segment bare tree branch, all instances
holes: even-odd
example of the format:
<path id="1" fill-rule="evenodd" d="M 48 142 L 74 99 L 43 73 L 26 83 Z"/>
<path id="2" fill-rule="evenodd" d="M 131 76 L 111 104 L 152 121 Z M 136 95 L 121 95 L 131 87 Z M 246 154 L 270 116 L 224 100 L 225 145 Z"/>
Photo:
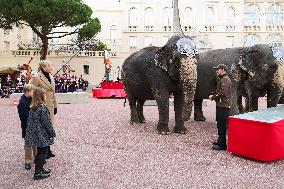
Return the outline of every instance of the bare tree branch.
<path id="1" fill-rule="evenodd" d="M 50 37 L 46 37 L 49 39 L 61 38 L 67 36 L 78 33 L 78 31 L 73 31 L 75 32 L 71 32 L 60 36 Z"/>

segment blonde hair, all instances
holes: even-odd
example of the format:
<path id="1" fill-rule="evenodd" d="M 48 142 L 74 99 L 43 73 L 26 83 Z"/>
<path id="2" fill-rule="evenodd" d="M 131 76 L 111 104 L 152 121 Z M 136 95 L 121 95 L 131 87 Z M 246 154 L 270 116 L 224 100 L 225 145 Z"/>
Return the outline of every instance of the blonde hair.
<path id="1" fill-rule="evenodd" d="M 31 105 L 31 109 L 35 110 L 36 109 L 40 106 L 44 105 L 45 95 L 42 89 L 38 87 L 35 87 L 34 89 Z"/>
<path id="2" fill-rule="evenodd" d="M 25 84 L 23 88 L 23 92 L 24 94 L 33 90 L 34 90 L 35 86 L 31 84 Z"/>
<path id="3" fill-rule="evenodd" d="M 42 67 L 44 67 L 48 65 L 52 65 L 51 64 L 49 60 L 40 60 L 39 65 L 38 71 L 43 71 Z"/>

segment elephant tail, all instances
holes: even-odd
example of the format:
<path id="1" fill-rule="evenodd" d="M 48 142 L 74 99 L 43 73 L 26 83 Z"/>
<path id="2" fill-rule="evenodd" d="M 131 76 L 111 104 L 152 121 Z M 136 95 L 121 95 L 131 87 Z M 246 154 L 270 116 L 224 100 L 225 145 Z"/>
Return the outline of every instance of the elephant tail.
<path id="1" fill-rule="evenodd" d="M 124 107 L 126 106 L 127 98 L 127 96 L 125 96 Z"/>

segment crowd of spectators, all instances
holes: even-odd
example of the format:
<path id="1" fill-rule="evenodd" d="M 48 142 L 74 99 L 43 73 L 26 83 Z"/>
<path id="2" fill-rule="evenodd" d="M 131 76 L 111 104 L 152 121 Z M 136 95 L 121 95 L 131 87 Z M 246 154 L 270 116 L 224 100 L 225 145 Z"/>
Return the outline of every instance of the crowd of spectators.
<path id="1" fill-rule="evenodd" d="M 82 92 L 87 90 L 88 85 L 88 81 L 83 79 L 81 74 L 80 78 L 74 75 L 64 73 L 64 74 L 55 76 L 54 79 L 56 89 L 56 93 L 78 92 Z M 24 85 L 27 83 L 26 78 L 24 74 L 20 74 L 17 78 L 13 79 L 10 75 L 0 77 L 0 97 L 3 98 L 9 98 L 12 93 L 22 93 Z"/>

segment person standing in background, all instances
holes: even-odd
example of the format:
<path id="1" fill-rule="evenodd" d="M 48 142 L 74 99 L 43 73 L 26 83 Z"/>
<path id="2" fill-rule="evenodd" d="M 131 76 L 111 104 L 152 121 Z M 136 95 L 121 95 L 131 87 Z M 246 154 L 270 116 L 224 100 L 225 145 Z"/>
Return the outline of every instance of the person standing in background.
<path id="1" fill-rule="evenodd" d="M 52 75 L 51 74 L 52 70 L 52 66 L 51 63 L 47 60 L 41 60 L 39 64 L 38 74 L 37 75 L 32 77 L 30 81 L 30 84 L 32 84 L 37 87 L 42 88 L 42 89 L 46 96 L 45 103 L 47 106 L 50 113 L 51 122 L 53 127 L 54 127 L 54 115 L 56 115 L 57 111 L 57 103 L 55 93 L 55 83 Z M 55 157 L 50 148 L 49 146 L 48 151 L 48 156 L 47 158 L 51 157 Z"/>

